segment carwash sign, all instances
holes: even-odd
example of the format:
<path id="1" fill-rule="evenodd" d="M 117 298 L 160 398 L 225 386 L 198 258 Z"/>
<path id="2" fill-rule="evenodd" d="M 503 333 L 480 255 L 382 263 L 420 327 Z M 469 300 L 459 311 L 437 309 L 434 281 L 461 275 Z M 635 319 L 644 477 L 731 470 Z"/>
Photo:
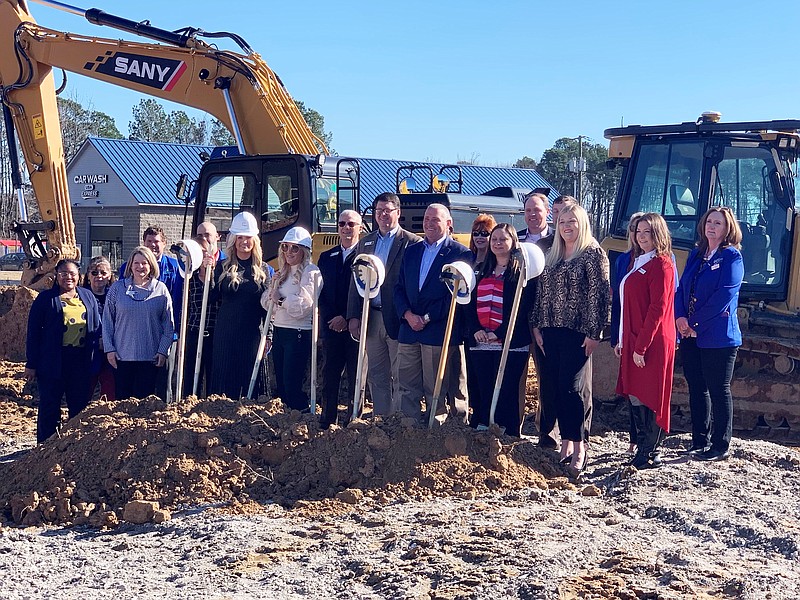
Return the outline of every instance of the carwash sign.
<path id="1" fill-rule="evenodd" d="M 171 91 L 187 68 L 184 61 L 119 52 L 107 52 L 106 56 L 98 57 L 98 61 L 85 63 L 84 69 L 92 71 L 160 90 Z"/>

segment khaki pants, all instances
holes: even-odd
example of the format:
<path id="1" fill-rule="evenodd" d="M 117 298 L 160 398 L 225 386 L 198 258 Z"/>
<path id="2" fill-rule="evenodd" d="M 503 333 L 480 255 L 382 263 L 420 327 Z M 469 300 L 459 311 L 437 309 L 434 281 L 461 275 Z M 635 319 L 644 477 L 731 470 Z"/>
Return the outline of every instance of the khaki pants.
<path id="1" fill-rule="evenodd" d="M 403 413 L 427 424 L 433 398 L 442 347 L 422 344 L 402 344 L 398 345 L 398 395 L 394 401 Z M 440 423 L 446 420 L 448 412 L 446 397 L 450 398 L 450 413 L 462 420 L 466 420 L 468 411 L 468 398 L 462 346 L 449 348 L 447 364 L 442 383 L 441 392 L 436 412 L 437 419 Z M 426 401 L 426 414 L 422 413 L 422 398 Z M 457 378 L 452 372 L 458 368 Z"/>

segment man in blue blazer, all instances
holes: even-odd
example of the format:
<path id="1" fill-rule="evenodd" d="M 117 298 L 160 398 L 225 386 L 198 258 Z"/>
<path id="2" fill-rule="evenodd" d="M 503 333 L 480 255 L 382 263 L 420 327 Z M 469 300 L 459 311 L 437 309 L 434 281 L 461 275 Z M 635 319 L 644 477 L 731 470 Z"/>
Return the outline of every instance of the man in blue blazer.
<path id="1" fill-rule="evenodd" d="M 423 221 L 424 238 L 422 242 L 408 247 L 403 258 L 399 276 L 394 292 L 395 307 L 401 322 L 398 338 L 398 398 L 395 402 L 406 415 L 422 418 L 421 401 L 424 396 L 429 406 L 432 399 L 452 294 L 440 277 L 444 265 L 458 261 L 471 263 L 472 257 L 470 250 L 448 236 L 453 224 L 448 208 L 441 204 L 431 204 L 426 210 Z M 449 395 L 453 411 L 463 419 L 468 409 L 466 385 L 458 385 L 459 389 L 449 389 L 450 376 L 446 371 L 442 388 L 442 395 L 437 414 L 445 414 L 444 396 Z M 450 352 L 456 355 L 458 342 L 461 336 L 454 333 L 452 339 L 456 347 L 451 346 Z M 455 367 L 452 356 L 448 361 L 449 368 Z M 454 326 L 455 333 L 460 329 Z"/>

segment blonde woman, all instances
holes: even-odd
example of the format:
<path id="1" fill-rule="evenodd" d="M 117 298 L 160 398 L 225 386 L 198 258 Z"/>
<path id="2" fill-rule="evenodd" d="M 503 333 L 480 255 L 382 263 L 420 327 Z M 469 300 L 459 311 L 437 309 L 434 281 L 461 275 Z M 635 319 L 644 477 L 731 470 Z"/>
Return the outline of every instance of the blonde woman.
<path id="1" fill-rule="evenodd" d="M 314 302 L 313 280 L 320 271 L 311 261 L 311 236 L 303 227 L 293 227 L 286 234 L 280 244 L 279 255 L 279 267 L 270 290 L 262 296 L 262 306 L 266 308 L 272 301 L 273 313 L 272 354 L 276 377 L 277 394 L 288 407 L 301 411 L 309 411 L 309 397 L 303 390 L 303 384 L 311 353 L 312 310 Z"/>
<path id="2" fill-rule="evenodd" d="M 133 397 L 142 398 L 155 393 L 158 369 L 164 369 L 174 333 L 173 309 L 172 300 L 167 286 L 158 279 L 160 272 L 158 261 L 154 253 L 147 246 L 138 246 L 133 251 L 125 267 L 123 278 L 113 284 L 107 293 L 102 322 L 102 340 L 108 362 L 115 371 L 116 395 L 118 399 Z"/>
<path id="3" fill-rule="evenodd" d="M 611 300 L 609 278 L 609 266 L 607 256 L 592 235 L 588 215 L 582 207 L 574 203 L 566 203 L 559 214 L 553 245 L 547 256 L 545 269 L 539 279 L 539 288 L 531 319 L 535 341 L 544 355 L 544 373 L 554 383 L 559 427 L 562 437 L 560 459 L 569 463 L 568 472 L 577 478 L 586 466 L 588 433 L 586 429 L 587 415 L 591 408 L 591 397 L 582 392 L 586 378 L 591 377 L 591 364 L 589 358 L 600 342 L 602 330 L 609 322 Z"/>
<path id="4" fill-rule="evenodd" d="M 237 401 L 247 391 L 260 339 L 259 327 L 266 314 L 260 304 L 261 295 L 268 289 L 270 278 L 270 268 L 263 262 L 257 222 L 253 215 L 244 212 L 236 215 L 231 224 L 226 242 L 227 248 L 227 259 L 216 264 L 213 282 L 214 288 L 209 295 L 209 303 L 219 302 L 213 341 L 213 359 L 210 393 L 223 394 Z M 262 381 L 256 389 L 260 393 L 265 392 Z"/>

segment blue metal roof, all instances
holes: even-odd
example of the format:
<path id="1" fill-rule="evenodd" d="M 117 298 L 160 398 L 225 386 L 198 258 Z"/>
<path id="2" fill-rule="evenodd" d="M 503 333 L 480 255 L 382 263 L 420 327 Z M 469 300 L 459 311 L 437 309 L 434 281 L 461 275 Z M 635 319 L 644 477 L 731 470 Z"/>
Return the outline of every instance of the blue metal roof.
<path id="1" fill-rule="evenodd" d="M 517 188 L 524 194 L 533 189 L 546 187 L 551 189 L 550 196 L 551 202 L 558 196 L 558 192 L 540 175 L 536 171 L 529 169 L 479 166 L 473 165 L 459 165 L 462 170 L 463 180 L 462 194 L 479 195 L 499 187 Z M 358 158 L 360 166 L 360 191 L 362 208 L 369 206 L 377 195 L 384 192 L 396 192 L 396 172 L 399 167 L 409 165 L 428 165 L 435 174 L 446 164 L 386 159 Z M 418 181 L 418 186 L 427 187 L 428 181 Z M 445 171 L 452 179 L 453 170 Z"/>
<path id="2" fill-rule="evenodd" d="M 183 201 L 176 198 L 176 184 L 180 175 L 186 173 L 190 181 L 198 179 L 202 162 L 199 156 L 200 152 L 212 153 L 214 147 L 210 146 L 152 142 L 91 137 L 86 142 L 92 144 L 113 169 L 134 197 L 140 204 L 159 205 L 184 205 Z"/>
<path id="3" fill-rule="evenodd" d="M 239 154 L 236 147 L 220 147 L 113 139 L 90 137 L 86 142 L 92 144 L 113 169 L 140 204 L 183 205 L 175 196 L 175 185 L 181 173 L 186 173 L 190 181 L 198 179 L 202 164 L 199 155 L 203 151 L 214 157 L 221 157 L 223 152 L 232 157 Z M 546 180 L 534 170 L 527 169 L 465 165 L 460 165 L 463 176 L 462 194 L 479 195 L 499 187 L 512 188 L 510 193 L 519 197 L 533 188 L 551 187 L 550 200 L 554 199 L 558 194 Z M 358 158 L 361 173 L 360 188 L 362 208 L 369 206 L 376 196 L 384 192 L 396 190 L 396 172 L 399 167 L 410 165 L 427 165 L 436 173 L 446 164 L 386 159 Z M 426 186 L 428 181 L 417 181 L 420 186 Z"/>

